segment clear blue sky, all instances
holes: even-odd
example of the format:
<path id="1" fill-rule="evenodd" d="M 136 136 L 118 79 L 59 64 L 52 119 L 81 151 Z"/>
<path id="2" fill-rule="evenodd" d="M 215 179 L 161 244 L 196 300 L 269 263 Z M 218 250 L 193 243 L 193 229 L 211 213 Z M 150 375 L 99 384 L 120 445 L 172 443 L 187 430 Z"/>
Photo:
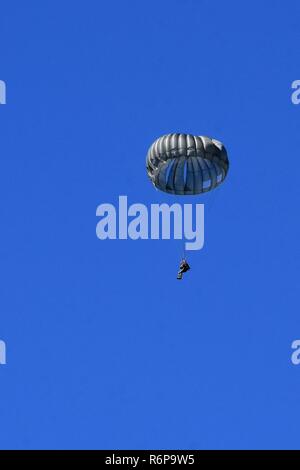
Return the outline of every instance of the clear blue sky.
<path id="1" fill-rule="evenodd" d="M 0 4 L 1 79 L 7 82 L 7 105 L 0 107 L 0 174 L 1 260 L 0 339 L 6 340 L 8 365 L 0 367 L 0 448 L 221 449 L 299 448 L 300 394 L 300 367 L 291 365 L 291 341 L 300 338 L 299 305 L 299 237 L 300 107 L 291 104 L 291 82 L 299 78 L 300 6 L 298 1 L 153 0 L 149 1 L 11 1 Z M 205 249 L 190 256 L 192 269 L 181 284 L 175 278 L 181 250 L 179 241 L 101 241 L 96 238 L 96 207 L 103 202 L 117 203 L 118 194 L 127 194 L 130 203 L 174 202 L 174 197 L 154 190 L 145 174 L 145 155 L 152 140 L 168 132 L 184 132 L 212 136 L 226 143 L 231 164 L 230 172 L 206 218 Z"/>

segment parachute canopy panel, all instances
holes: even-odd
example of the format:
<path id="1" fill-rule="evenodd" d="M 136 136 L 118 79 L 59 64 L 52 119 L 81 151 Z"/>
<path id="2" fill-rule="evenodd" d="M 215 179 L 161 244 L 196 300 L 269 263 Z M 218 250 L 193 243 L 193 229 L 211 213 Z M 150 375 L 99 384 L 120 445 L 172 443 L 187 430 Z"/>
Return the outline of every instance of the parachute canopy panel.
<path id="1" fill-rule="evenodd" d="M 147 155 L 146 164 L 147 172 L 149 177 L 156 188 L 165 192 L 178 195 L 194 195 L 210 191 L 220 185 L 224 180 L 227 174 L 229 166 L 229 162 L 226 150 L 223 144 L 217 140 L 201 136 L 196 136 L 189 134 L 168 134 L 157 139 L 150 147 Z"/>

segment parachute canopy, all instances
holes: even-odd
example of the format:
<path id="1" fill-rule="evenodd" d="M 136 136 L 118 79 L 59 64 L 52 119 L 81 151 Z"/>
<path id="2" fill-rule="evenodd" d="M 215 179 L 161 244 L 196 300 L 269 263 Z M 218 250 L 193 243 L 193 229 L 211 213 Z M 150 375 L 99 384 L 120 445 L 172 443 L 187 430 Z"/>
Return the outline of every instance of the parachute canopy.
<path id="1" fill-rule="evenodd" d="M 178 195 L 193 195 L 210 191 L 215 188 L 223 182 L 227 174 L 229 166 L 229 162 L 226 150 L 222 143 L 214 139 L 201 136 L 196 136 L 189 134 L 174 134 L 163 135 L 155 141 L 148 150 L 146 162 L 147 174 L 156 188 L 165 192 Z"/>

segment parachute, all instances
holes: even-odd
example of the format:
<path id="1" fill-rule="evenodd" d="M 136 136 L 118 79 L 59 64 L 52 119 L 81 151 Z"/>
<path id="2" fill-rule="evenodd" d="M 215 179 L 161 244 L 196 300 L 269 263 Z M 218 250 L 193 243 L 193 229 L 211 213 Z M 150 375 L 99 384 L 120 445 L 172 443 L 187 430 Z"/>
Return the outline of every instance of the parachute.
<path id="1" fill-rule="evenodd" d="M 177 195 L 194 195 L 204 193 L 212 190 L 221 184 L 224 180 L 227 174 L 229 166 L 229 162 L 226 150 L 223 144 L 217 140 L 201 136 L 195 136 L 191 134 L 182 134 L 174 133 L 162 136 L 153 142 L 148 151 L 146 161 L 146 166 L 148 175 L 154 186 L 158 189 L 165 192 Z"/>
<path id="2" fill-rule="evenodd" d="M 172 194 L 185 196 L 206 193 L 216 188 L 225 180 L 229 167 L 229 162 L 226 150 L 223 144 L 218 140 L 202 136 L 195 136 L 191 134 L 180 134 L 175 133 L 162 136 L 153 142 L 148 151 L 146 159 L 146 167 L 148 176 L 155 187 L 159 190 Z M 181 281 L 183 273 L 190 269 L 185 256 L 185 249 L 183 249 L 183 257 L 177 277 Z"/>

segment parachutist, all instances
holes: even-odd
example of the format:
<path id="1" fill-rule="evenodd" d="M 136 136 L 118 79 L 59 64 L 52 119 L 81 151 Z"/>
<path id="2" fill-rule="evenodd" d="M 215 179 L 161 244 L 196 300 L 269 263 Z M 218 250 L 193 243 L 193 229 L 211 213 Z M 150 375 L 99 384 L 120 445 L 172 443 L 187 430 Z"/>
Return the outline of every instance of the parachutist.
<path id="1" fill-rule="evenodd" d="M 172 133 L 161 136 L 153 142 L 148 151 L 146 159 L 146 167 L 148 176 L 155 188 L 167 193 L 179 196 L 191 196 L 206 193 L 213 190 L 223 183 L 227 175 L 229 167 L 229 161 L 226 149 L 222 142 L 210 137 L 181 133 Z M 183 276 L 190 268 L 185 259 L 183 258 L 177 275 L 177 279 L 181 280 Z M 197 249 L 202 249 L 204 241 L 203 238 Z M 196 249 L 196 247 L 191 247 L 186 245 L 186 249 Z M 187 204 L 183 204 L 184 208 Z"/>
<path id="2" fill-rule="evenodd" d="M 183 273 L 188 272 L 186 271 L 190 270 L 190 267 L 186 260 L 186 259 L 183 258 L 180 264 L 179 270 L 177 275 L 177 279 L 180 280 L 182 279 L 183 275 Z"/>

